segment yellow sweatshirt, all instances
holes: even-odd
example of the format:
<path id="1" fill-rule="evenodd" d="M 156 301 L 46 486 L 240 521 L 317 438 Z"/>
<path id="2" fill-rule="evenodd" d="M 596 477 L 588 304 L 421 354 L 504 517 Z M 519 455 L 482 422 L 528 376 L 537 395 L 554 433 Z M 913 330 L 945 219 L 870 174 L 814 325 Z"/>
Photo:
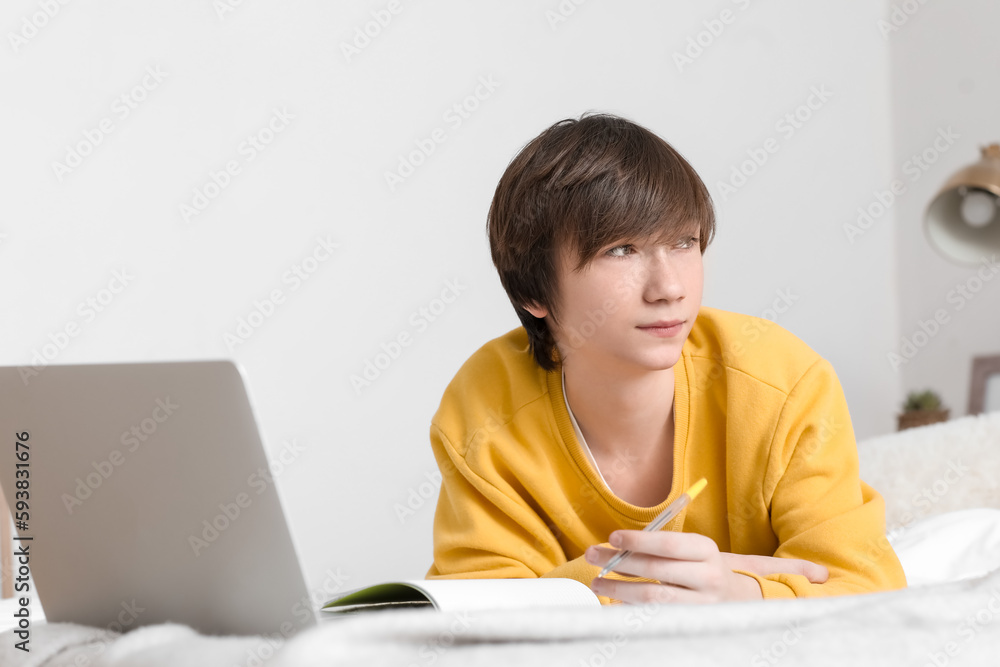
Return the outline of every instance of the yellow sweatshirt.
<path id="1" fill-rule="evenodd" d="M 709 480 L 706 489 L 663 530 L 694 532 L 712 538 L 723 552 L 806 559 L 827 566 L 830 579 L 815 585 L 799 574 L 759 575 L 743 570 L 734 570 L 758 580 L 764 599 L 851 594 L 905 588 L 904 570 L 885 538 L 885 504 L 879 493 L 860 479 L 856 443 L 845 397 L 832 366 L 792 333 L 767 320 L 702 306 L 674 369 L 674 471 L 670 495 L 656 507 L 637 507 L 613 495 L 577 438 L 563 392 L 561 367 L 546 373 L 532 358 L 525 329 L 519 327 L 484 345 L 465 362 L 446 389 L 430 428 L 431 445 L 443 477 L 434 522 L 434 560 L 426 578 L 489 578 L 568 577 L 589 585 L 599 569 L 582 558 L 587 546 L 604 543 L 615 529 L 640 529 L 701 476 Z"/>

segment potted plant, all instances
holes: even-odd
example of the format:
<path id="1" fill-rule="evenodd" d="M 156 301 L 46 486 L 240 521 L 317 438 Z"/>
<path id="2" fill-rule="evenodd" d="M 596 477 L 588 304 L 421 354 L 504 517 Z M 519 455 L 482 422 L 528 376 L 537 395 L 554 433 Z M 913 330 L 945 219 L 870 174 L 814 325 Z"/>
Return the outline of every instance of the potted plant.
<path id="1" fill-rule="evenodd" d="M 909 393 L 903 405 L 903 412 L 898 415 L 898 431 L 945 421 L 949 418 L 949 409 L 943 407 L 940 397 L 933 391 L 929 389 L 921 392 L 915 391 Z"/>

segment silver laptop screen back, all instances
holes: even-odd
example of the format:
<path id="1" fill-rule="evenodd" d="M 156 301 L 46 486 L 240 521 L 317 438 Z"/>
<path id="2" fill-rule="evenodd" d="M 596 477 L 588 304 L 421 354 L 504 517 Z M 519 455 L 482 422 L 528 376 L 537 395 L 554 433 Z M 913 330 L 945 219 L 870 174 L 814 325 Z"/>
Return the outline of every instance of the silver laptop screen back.
<path id="1" fill-rule="evenodd" d="M 0 434 L 9 441 L 0 444 L 0 481 L 9 504 L 15 508 L 15 434 L 27 432 L 30 457 L 30 521 L 21 534 L 31 536 L 31 570 L 46 619 L 125 629 L 168 621 L 181 622 L 209 634 L 292 634 L 316 621 L 240 372 L 228 361 L 192 362 L 50 366 L 25 379 L 16 367 L 0 367 Z"/>

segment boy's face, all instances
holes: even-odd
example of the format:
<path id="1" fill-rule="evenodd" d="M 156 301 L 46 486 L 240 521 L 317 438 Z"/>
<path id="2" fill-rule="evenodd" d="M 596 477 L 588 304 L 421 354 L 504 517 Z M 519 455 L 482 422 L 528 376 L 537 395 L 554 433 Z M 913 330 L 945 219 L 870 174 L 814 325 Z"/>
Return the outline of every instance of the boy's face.
<path id="1" fill-rule="evenodd" d="M 701 304 L 703 285 L 703 265 L 699 242 L 700 229 L 695 225 L 679 241 L 672 243 L 651 239 L 630 243 L 624 241 L 601 249 L 591 263 L 578 272 L 572 271 L 578 262 L 577 252 L 564 247 L 560 255 L 559 272 L 559 326 L 554 326 L 551 316 L 548 320 L 563 359 L 568 363 L 583 362 L 606 371 L 662 370 L 672 367 L 680 359 L 681 349 L 694 323 Z M 649 326 L 657 322 L 681 320 L 682 324 L 671 332 L 657 331 Z M 546 317 L 550 312 L 542 307 L 533 306 L 526 309 L 537 317 Z"/>

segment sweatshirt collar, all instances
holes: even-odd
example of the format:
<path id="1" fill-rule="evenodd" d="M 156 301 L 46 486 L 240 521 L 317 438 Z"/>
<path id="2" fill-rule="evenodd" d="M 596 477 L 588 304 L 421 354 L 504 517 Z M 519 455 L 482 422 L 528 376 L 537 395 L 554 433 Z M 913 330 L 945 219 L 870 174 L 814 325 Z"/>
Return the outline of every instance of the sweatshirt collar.
<path id="1" fill-rule="evenodd" d="M 684 462 L 686 446 L 688 441 L 689 413 L 689 359 L 686 342 L 681 355 L 674 367 L 674 473 L 670 494 L 661 504 L 651 507 L 639 507 L 617 497 L 607 486 L 581 441 L 577 437 L 577 429 L 565 396 L 563 369 L 561 362 L 554 370 L 546 372 L 546 381 L 548 386 L 549 402 L 561 445 L 566 456 L 575 463 L 579 475 L 618 512 L 626 519 L 645 525 L 687 488 Z"/>

